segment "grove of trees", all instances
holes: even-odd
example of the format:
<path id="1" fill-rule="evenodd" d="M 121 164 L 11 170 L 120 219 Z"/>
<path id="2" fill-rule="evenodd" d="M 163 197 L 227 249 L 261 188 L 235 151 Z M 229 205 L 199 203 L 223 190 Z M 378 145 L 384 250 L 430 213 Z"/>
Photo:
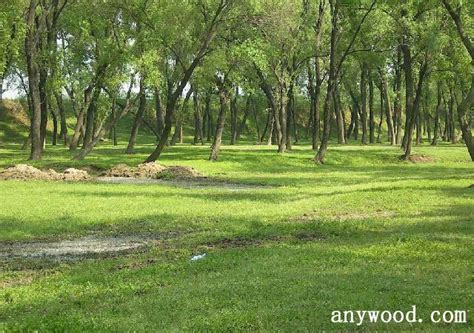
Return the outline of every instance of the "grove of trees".
<path id="1" fill-rule="evenodd" d="M 24 95 L 31 121 L 30 134 L 24 148 L 31 149 L 30 160 L 41 159 L 47 147 L 44 142 L 67 145 L 77 159 L 84 159 L 103 138 L 110 138 L 117 145 L 116 125 L 124 116 L 133 117 L 126 153 L 133 154 L 138 134 L 144 130 L 155 134 L 156 147 L 145 161 L 156 161 L 167 146 L 183 141 L 183 131 L 193 132 L 193 144 L 211 144 L 210 160 L 218 159 L 221 143 L 229 137 L 229 144 L 237 144 L 244 134 L 259 144 L 276 144 L 279 154 L 291 150 L 293 145 L 307 140 L 313 144 L 315 162 L 324 164 L 331 141 L 342 145 L 355 140 L 363 144 L 385 143 L 401 146 L 403 159 L 409 159 L 413 146 L 426 141 L 435 146 L 441 141 L 454 143 L 463 142 L 474 162 L 474 141 L 472 135 L 472 107 L 474 100 L 474 2 L 456 0 L 110 0 L 5 0 L 0 8 L 0 100 L 7 86 L 15 88 Z"/>

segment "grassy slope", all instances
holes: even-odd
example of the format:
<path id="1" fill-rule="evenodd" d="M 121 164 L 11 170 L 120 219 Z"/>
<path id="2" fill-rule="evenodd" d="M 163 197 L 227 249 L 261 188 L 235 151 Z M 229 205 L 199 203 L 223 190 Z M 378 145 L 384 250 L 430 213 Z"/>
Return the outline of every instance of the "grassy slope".
<path id="1" fill-rule="evenodd" d="M 354 325 L 330 325 L 330 312 L 336 309 L 408 309 L 415 303 L 425 323 L 414 325 L 364 325 L 363 329 L 424 329 L 445 331 L 448 327 L 428 323 L 430 310 L 473 309 L 473 251 L 474 191 L 466 187 L 474 182 L 474 170 L 462 146 L 419 147 L 416 151 L 436 157 L 436 163 L 416 164 L 397 162 L 398 149 L 389 147 L 333 147 L 329 153 L 329 163 L 323 167 L 312 165 L 309 147 L 297 147 L 294 152 L 279 156 L 271 148 L 250 146 L 225 147 L 219 163 L 206 162 L 208 147 L 179 146 L 166 151 L 162 163 L 191 165 L 207 175 L 237 182 L 277 185 L 272 188 L 235 192 L 219 189 L 185 189 L 163 186 L 48 183 L 44 182 L 1 182 L 3 196 L 0 205 L 0 241 L 64 238 L 74 237 L 94 232 L 110 234 L 124 233 L 177 232 L 178 236 L 145 253 L 77 263 L 10 263 L 0 275 L 0 281 L 5 287 L 0 293 L 0 320 L 5 328 L 75 330 L 107 329 L 114 330 L 276 330 L 355 329 Z M 96 150 L 87 160 L 73 165 L 93 165 L 104 168 L 120 162 L 135 164 L 142 161 L 153 147 L 141 144 L 133 156 L 122 155 L 124 146 L 115 148 L 105 145 Z M 44 160 L 35 164 L 42 167 L 64 168 L 72 165 L 67 150 L 58 147 L 49 150 Z M 24 161 L 27 155 L 13 144 L 0 149 L 0 167 Z M 203 261 L 190 263 L 189 256 L 204 251 L 210 253 Z M 208 246 L 223 239 L 239 239 L 224 246 Z M 473 327 L 472 312 L 469 324 L 453 328 L 467 331 Z"/>

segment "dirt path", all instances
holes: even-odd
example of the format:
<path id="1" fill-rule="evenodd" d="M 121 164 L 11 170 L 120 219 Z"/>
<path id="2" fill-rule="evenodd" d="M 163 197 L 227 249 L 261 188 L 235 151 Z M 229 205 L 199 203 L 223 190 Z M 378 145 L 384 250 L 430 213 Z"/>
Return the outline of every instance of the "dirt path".
<path id="1" fill-rule="evenodd" d="M 27 258 L 32 259 L 36 258 L 69 259 L 75 259 L 89 255 L 108 254 L 134 250 L 137 250 L 153 243 L 160 237 L 150 238 L 152 237 L 126 236 L 108 237 L 88 236 L 72 240 L 65 240 L 53 242 L 23 242 L 4 244 L 0 243 L 0 259 L 4 259 Z"/>

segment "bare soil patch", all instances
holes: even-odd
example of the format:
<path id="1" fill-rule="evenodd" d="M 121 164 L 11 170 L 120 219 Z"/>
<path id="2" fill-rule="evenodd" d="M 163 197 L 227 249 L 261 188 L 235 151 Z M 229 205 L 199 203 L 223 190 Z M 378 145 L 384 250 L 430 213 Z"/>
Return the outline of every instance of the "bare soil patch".
<path id="1" fill-rule="evenodd" d="M 19 164 L 0 171 L 0 180 L 34 180 L 57 181 L 97 181 L 102 183 L 121 184 L 153 184 L 170 185 L 182 188 L 216 188 L 234 191 L 268 188 L 270 186 L 247 184 L 234 183 L 218 180 L 212 180 L 204 176 L 192 167 L 182 166 L 173 166 L 167 167 L 153 162 L 141 164 L 136 167 L 131 167 L 124 164 L 119 164 L 104 172 L 97 168 L 93 167 L 87 167 L 83 170 L 72 168 L 68 168 L 62 172 L 58 172 L 52 169 L 48 169 L 42 170 L 26 164 Z"/>
<path id="2" fill-rule="evenodd" d="M 145 164 L 140 164 L 136 167 L 131 167 L 127 165 L 123 164 L 119 164 L 106 171 L 102 176 L 109 177 L 118 177 L 131 178 L 144 179 L 148 178 L 153 179 L 157 179 L 159 174 L 167 168 L 157 163 L 143 163 Z"/>
<path id="3" fill-rule="evenodd" d="M 89 180 L 92 178 L 87 171 L 70 168 L 67 169 L 63 172 L 58 172 L 54 170 L 50 169 L 46 170 L 41 170 L 29 165 L 23 164 L 19 164 L 12 167 L 7 168 L 7 169 L 0 171 L 0 180 L 39 180 L 62 181 L 82 181 Z"/>
<path id="4" fill-rule="evenodd" d="M 166 167 L 155 162 L 147 163 L 140 164 L 136 167 L 131 167 L 124 164 L 120 164 L 113 167 L 101 175 L 107 177 L 131 178 L 140 179 L 165 179 L 169 180 L 182 179 L 205 178 L 200 173 L 191 167 L 181 166 L 174 166 Z"/>
<path id="5" fill-rule="evenodd" d="M 20 242 L 5 244 L 0 244 L 0 259 L 13 259 L 17 258 L 34 259 L 69 259 L 73 260 L 92 255 L 119 253 L 136 250 L 140 249 L 152 244 L 160 238 L 147 236 L 123 236 L 109 237 L 87 236 L 77 239 L 56 241 L 50 242 Z"/>
<path id="6" fill-rule="evenodd" d="M 413 163 L 431 163 L 435 162 L 435 159 L 433 157 L 425 155 L 418 154 L 414 154 L 409 156 L 408 161 L 409 161 Z"/>

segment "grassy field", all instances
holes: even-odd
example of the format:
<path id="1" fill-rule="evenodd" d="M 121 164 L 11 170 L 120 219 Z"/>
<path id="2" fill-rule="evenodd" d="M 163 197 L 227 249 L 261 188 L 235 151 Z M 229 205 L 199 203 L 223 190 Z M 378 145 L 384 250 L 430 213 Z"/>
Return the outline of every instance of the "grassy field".
<path id="1" fill-rule="evenodd" d="M 142 185 L 4 181 L 0 183 L 0 242 L 69 239 L 91 234 L 172 235 L 147 251 L 72 262 L 5 260 L 0 268 L 0 330 L 115 331 L 243 331 L 393 330 L 468 331 L 473 330 L 474 192 L 474 169 L 463 146 L 416 147 L 416 152 L 434 157 L 434 162 L 419 164 L 398 161 L 399 149 L 386 146 L 337 146 L 330 149 L 326 166 L 312 164 L 310 146 L 298 146 L 290 153 L 278 156 L 270 146 L 224 146 L 219 163 L 207 162 L 209 147 L 183 145 L 167 149 L 161 162 L 166 165 L 189 165 L 210 177 L 236 183 L 267 185 L 260 188 L 237 191 L 217 187 L 193 189 L 162 185 Z M 123 155 L 124 147 L 101 146 L 83 162 L 72 161 L 65 148 L 51 148 L 36 166 L 63 169 L 72 166 L 91 166 L 104 169 L 118 163 L 137 165 L 153 150 L 151 145 L 140 144 L 135 155 Z M 425 321 L 415 324 L 331 324 L 333 310 L 409 310 L 416 304 L 418 315 Z M 470 310 L 467 324 L 432 324 L 429 319 L 433 310 Z M 0 168 L 25 161 L 27 154 L 16 145 L 4 145 L 0 150 Z M 204 260 L 190 262 L 191 255 L 206 252 Z"/>

